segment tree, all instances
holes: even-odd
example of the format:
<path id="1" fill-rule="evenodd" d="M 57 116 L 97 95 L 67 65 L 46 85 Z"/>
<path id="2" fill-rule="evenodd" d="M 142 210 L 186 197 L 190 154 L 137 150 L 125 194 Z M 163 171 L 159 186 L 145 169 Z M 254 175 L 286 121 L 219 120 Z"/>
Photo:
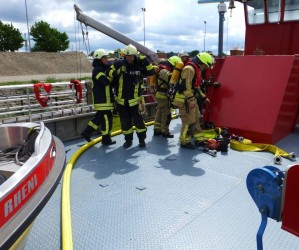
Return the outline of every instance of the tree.
<path id="1" fill-rule="evenodd" d="M 32 36 L 33 41 L 35 41 L 35 44 L 31 51 L 36 51 L 55 52 L 62 51 L 66 50 L 69 46 L 69 42 L 67 34 L 65 32 L 61 33 L 57 29 L 53 28 L 51 28 L 49 24 L 47 22 L 41 21 L 36 23 L 31 27 L 30 31 L 30 35 Z"/>
<path id="2" fill-rule="evenodd" d="M 5 51 L 9 51 L 13 52 L 21 48 L 22 47 L 25 40 L 24 40 L 20 31 L 16 28 L 14 28 L 12 24 L 3 24 L 0 20 L 0 51 L 5 52 Z"/>

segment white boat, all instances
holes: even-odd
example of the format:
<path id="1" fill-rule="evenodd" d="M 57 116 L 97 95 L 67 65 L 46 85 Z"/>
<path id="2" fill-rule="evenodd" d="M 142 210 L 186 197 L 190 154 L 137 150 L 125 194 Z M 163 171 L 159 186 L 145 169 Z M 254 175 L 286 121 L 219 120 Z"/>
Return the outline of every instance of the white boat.
<path id="1" fill-rule="evenodd" d="M 7 249 L 11 247 L 20 247 L 24 242 L 25 237 L 29 231 L 31 225 L 36 217 L 51 197 L 59 182 L 65 166 L 65 149 L 61 141 L 50 133 L 49 128 L 48 130 L 41 121 L 41 123 L 19 123 L 0 125 L 0 219 L 1 217 L 0 226 L 0 249 Z"/>

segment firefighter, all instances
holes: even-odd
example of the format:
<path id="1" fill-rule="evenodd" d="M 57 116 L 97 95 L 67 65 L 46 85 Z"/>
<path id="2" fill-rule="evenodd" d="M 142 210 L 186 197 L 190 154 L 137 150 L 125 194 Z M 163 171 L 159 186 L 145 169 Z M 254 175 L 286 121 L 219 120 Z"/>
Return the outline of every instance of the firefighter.
<path id="1" fill-rule="evenodd" d="M 146 129 L 145 124 L 143 119 L 143 115 L 146 111 L 142 94 L 141 89 L 143 82 L 143 78 L 153 75 L 155 73 L 153 66 L 145 56 L 138 54 L 136 47 L 130 44 L 124 48 L 124 58 L 115 62 L 111 67 L 109 71 L 109 76 L 113 78 L 115 83 L 114 88 L 118 111 L 120 116 L 121 126 L 125 139 L 123 147 L 127 148 L 132 146 L 133 136 L 133 124 L 135 125 L 140 147 L 145 147 Z"/>
<path id="2" fill-rule="evenodd" d="M 209 121 L 209 116 L 205 117 L 208 119 L 204 123 L 203 116 L 205 111 L 207 107 L 206 105 L 205 98 L 208 94 L 208 89 L 211 88 L 218 88 L 222 85 L 221 84 L 220 82 L 216 82 L 214 81 L 214 77 L 212 73 L 212 67 L 210 67 L 210 68 L 201 72 L 202 78 L 198 94 L 196 95 L 201 115 L 200 121 L 201 127 L 206 129 L 210 129 L 214 127 L 213 123 Z M 213 57 L 213 66 L 215 65 L 215 61 Z"/>
<path id="3" fill-rule="evenodd" d="M 158 136 L 162 135 L 164 137 L 168 138 L 172 138 L 175 136 L 169 132 L 169 127 L 171 120 L 171 109 L 172 103 L 171 97 L 169 94 L 171 86 L 170 85 L 170 81 L 173 71 L 175 67 L 178 62 L 182 62 L 179 56 L 172 56 L 167 60 L 159 64 L 158 75 L 157 79 L 156 92 L 157 109 L 155 117 L 154 126 L 154 136 Z"/>
<path id="4" fill-rule="evenodd" d="M 194 149 L 195 145 L 191 141 L 192 137 L 194 138 L 196 144 L 200 145 L 200 141 L 202 137 L 201 129 L 199 121 L 200 113 L 195 95 L 195 91 L 199 88 L 201 80 L 201 72 L 211 67 L 213 63 L 213 57 L 208 53 L 204 52 L 200 53 L 189 61 L 183 68 L 180 81 L 177 87 L 177 91 L 175 95 L 173 104 L 179 108 L 180 116 L 182 121 L 182 125 L 180 133 L 180 143 L 181 147 L 190 149 Z M 199 92 L 202 96 L 206 103 L 210 103 L 208 99 L 199 89 Z"/>
<path id="5" fill-rule="evenodd" d="M 178 55 L 181 59 L 184 64 L 185 66 L 189 60 L 190 62 L 190 57 L 188 53 L 185 51 L 183 50 L 179 52 Z"/>
<path id="6" fill-rule="evenodd" d="M 80 134 L 90 143 L 90 137 L 93 131 L 101 129 L 102 139 L 102 145 L 111 145 L 117 143 L 111 139 L 112 121 L 112 111 L 114 107 L 114 97 L 110 80 L 105 74 L 105 73 L 108 68 L 108 53 L 103 49 L 98 49 L 93 53 L 94 59 L 92 65 L 93 66 L 92 77 L 92 92 L 93 106 L 96 113 L 94 119 L 89 122 L 85 130 Z"/>

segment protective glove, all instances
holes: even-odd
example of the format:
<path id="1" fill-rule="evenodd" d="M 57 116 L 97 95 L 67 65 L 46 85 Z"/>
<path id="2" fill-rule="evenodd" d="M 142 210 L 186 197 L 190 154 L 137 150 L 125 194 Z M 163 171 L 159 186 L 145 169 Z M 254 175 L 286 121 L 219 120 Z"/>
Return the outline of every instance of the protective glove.
<path id="1" fill-rule="evenodd" d="M 147 114 L 147 110 L 145 104 L 143 100 L 140 100 L 138 104 L 138 109 L 141 116 L 146 116 Z"/>
<path id="2" fill-rule="evenodd" d="M 207 98 L 205 98 L 204 103 L 206 105 L 210 104 L 210 100 Z"/>
<path id="3" fill-rule="evenodd" d="M 221 83 L 219 82 L 215 82 L 212 84 L 214 88 L 219 88 L 221 85 Z"/>

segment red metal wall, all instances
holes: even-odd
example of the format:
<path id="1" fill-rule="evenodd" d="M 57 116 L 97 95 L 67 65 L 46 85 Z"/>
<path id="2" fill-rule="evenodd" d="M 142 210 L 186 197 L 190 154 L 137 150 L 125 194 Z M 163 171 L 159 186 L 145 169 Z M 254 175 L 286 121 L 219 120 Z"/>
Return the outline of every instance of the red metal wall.
<path id="1" fill-rule="evenodd" d="M 224 127 L 228 127 L 230 131 L 257 142 L 274 144 L 294 130 L 299 104 L 299 56 L 232 56 L 225 59 L 219 75 L 218 80 L 223 85 L 218 89 L 214 89 L 210 94 L 211 103 L 209 120 L 215 123 L 216 126 Z"/>
<path id="2" fill-rule="evenodd" d="M 263 50 L 266 55 L 290 55 L 299 54 L 299 22 L 285 22 L 283 23 L 270 23 L 254 25 L 250 25 L 246 24 L 245 47 L 245 55 L 253 55 L 253 53 L 257 48 Z"/>

